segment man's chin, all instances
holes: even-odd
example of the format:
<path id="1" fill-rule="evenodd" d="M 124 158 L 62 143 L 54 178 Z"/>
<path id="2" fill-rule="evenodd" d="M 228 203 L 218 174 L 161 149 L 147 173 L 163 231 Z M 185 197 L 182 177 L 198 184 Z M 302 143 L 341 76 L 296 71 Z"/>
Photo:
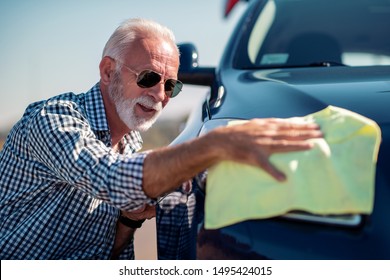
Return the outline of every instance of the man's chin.
<path id="1" fill-rule="evenodd" d="M 145 132 L 150 129 L 155 122 L 156 120 L 156 118 L 149 120 L 144 120 L 136 123 L 131 126 L 134 127 L 129 129 L 134 130 L 141 132 Z"/>
<path id="2" fill-rule="evenodd" d="M 134 131 L 144 132 L 151 128 L 152 126 L 156 121 L 160 115 L 161 111 L 159 111 L 154 114 L 154 115 L 149 117 L 145 117 L 135 116 L 135 113 L 131 116 L 127 115 L 121 117 L 122 120 L 127 126 L 130 130 L 136 130 Z M 129 121 L 124 121 L 125 119 Z"/>
<path id="3" fill-rule="evenodd" d="M 140 132 L 145 132 L 151 128 L 153 124 L 142 124 L 144 125 L 140 125 L 135 128 L 137 129 L 133 129 Z"/>

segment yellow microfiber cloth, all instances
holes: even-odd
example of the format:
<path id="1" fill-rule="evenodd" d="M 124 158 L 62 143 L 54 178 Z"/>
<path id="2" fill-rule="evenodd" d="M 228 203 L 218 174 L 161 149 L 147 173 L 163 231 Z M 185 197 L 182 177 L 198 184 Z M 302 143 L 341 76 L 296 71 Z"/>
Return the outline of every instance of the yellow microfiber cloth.
<path id="1" fill-rule="evenodd" d="M 275 154 L 271 156 L 270 160 L 276 167 L 287 175 L 287 180 L 283 182 L 278 182 L 262 169 L 252 166 L 234 162 L 222 162 L 210 168 L 208 172 L 206 191 L 205 212 L 205 228 L 214 229 L 250 219 L 257 219 L 268 218 L 281 215 L 293 210 L 300 210 L 320 215 L 336 214 L 371 213 L 373 208 L 376 163 L 381 139 L 381 132 L 379 126 L 373 121 L 356 113 L 337 107 L 330 106 L 318 112 L 304 117 L 291 118 L 292 121 L 305 122 L 314 122 L 319 124 L 324 135 L 324 139 L 313 139 L 315 147 L 307 151 Z M 227 125 L 232 125 L 243 121 L 233 121 Z"/>

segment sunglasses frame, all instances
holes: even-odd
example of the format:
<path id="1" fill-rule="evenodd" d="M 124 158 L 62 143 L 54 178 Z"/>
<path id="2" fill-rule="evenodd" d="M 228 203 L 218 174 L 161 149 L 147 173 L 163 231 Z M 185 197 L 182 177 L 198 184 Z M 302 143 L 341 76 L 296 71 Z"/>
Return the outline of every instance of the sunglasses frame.
<path id="1" fill-rule="evenodd" d="M 136 75 L 136 81 L 137 85 L 141 88 L 150 88 L 155 86 L 156 85 L 161 82 L 162 78 L 162 74 L 150 69 L 145 69 L 139 72 L 138 72 L 134 70 L 130 67 L 123 63 L 118 61 L 118 63 L 126 68 L 131 72 Z M 181 91 L 183 87 L 183 83 L 179 80 L 169 78 L 171 79 L 165 79 L 164 82 L 164 89 L 165 95 L 169 97 L 170 98 L 176 97 Z M 139 83 L 142 81 L 143 77 L 144 76 L 140 75 L 146 72 L 155 74 L 159 76 L 159 80 L 157 83 L 150 86 L 146 86 Z M 172 93 L 170 94 L 169 95 L 165 89 L 168 80 L 174 83 L 174 87 L 173 88 L 170 92 Z"/>

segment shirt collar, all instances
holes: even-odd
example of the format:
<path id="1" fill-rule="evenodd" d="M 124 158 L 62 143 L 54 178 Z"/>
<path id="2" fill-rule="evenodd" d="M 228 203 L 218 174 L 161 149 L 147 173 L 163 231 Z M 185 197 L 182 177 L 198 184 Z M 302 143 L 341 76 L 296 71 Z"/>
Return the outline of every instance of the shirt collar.
<path id="1" fill-rule="evenodd" d="M 124 143 L 125 144 L 124 153 L 129 153 L 129 152 L 133 153 L 140 150 L 142 148 L 143 142 L 142 138 L 139 132 L 137 131 L 131 131 L 130 133 L 126 134 L 122 140 Z"/>
<path id="2" fill-rule="evenodd" d="M 101 92 L 100 88 L 100 84 L 99 82 L 93 86 L 85 95 L 85 101 L 86 113 L 89 121 L 93 130 L 98 131 L 108 131 L 109 129 L 106 116 L 105 109 Z"/>

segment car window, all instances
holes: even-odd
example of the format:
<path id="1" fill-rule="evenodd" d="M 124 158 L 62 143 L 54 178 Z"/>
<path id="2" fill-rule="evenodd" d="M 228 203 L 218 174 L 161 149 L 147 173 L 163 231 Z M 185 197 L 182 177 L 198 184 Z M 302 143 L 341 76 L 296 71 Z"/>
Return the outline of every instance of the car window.
<path id="1" fill-rule="evenodd" d="M 325 1 L 317 0 L 269 0 L 267 1 L 259 1 L 259 12 L 253 16 L 250 24 L 242 38 L 237 52 L 236 67 L 241 68 L 250 68 L 308 66 L 319 66 L 325 63 L 332 65 L 365 66 L 370 65 L 390 65 L 390 37 L 387 33 L 390 25 L 390 1 L 386 0 L 329 0 Z"/>

